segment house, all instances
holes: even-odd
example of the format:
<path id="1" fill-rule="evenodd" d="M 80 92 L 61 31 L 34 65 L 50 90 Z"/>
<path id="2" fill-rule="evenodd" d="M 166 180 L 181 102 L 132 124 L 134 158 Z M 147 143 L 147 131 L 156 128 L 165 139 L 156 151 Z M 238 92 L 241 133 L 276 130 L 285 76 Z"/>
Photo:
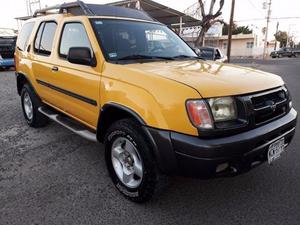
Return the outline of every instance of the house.
<path id="1" fill-rule="evenodd" d="M 253 32 L 250 34 L 242 34 L 232 35 L 231 50 L 231 56 L 236 57 L 246 57 L 257 58 L 262 56 L 263 52 L 264 44 L 262 36 L 259 32 Z M 222 35 L 222 24 L 217 24 L 209 30 L 205 36 L 204 46 L 217 47 L 223 51 L 226 55 L 228 43 L 228 35 Z M 188 30 L 184 30 L 182 36 L 184 40 L 194 47 L 195 42 L 198 34 L 197 30 L 192 32 L 188 32 Z"/>

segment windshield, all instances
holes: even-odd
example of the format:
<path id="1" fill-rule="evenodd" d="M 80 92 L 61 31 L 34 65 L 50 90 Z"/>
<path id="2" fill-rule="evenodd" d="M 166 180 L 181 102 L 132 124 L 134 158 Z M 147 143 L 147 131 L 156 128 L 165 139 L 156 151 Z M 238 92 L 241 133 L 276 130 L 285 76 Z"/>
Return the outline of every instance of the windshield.
<path id="1" fill-rule="evenodd" d="M 117 62 L 121 60 L 125 60 L 128 61 L 137 59 L 142 60 L 172 60 L 184 58 L 184 59 L 193 58 L 197 58 L 197 56 L 191 48 L 166 26 L 158 24 L 134 21 L 107 19 L 91 19 L 96 35 L 107 60 Z"/>

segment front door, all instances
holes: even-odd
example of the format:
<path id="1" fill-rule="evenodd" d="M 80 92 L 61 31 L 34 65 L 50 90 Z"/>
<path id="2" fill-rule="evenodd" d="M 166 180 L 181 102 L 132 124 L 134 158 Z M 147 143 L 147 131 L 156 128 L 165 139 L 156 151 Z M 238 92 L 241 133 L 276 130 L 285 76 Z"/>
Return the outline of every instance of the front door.
<path id="1" fill-rule="evenodd" d="M 97 120 L 99 115 L 100 103 L 100 74 L 99 67 L 94 67 L 75 64 L 68 62 L 67 57 L 70 47 L 87 47 L 91 49 L 91 53 L 94 54 L 94 52 L 89 37 L 83 24 L 79 22 L 66 22 L 61 29 L 60 40 L 58 40 L 57 51 L 55 62 L 55 64 L 52 69 L 52 75 L 49 81 L 59 96 L 64 111 L 85 123 L 93 127 L 97 127 Z"/>

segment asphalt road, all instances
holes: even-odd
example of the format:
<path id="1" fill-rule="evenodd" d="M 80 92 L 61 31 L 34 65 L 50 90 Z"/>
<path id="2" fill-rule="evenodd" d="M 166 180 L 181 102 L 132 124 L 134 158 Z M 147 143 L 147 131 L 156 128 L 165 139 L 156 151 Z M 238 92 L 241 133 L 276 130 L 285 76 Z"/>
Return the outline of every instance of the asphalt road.
<path id="1" fill-rule="evenodd" d="M 299 131 L 281 159 L 271 166 L 265 164 L 247 173 L 237 177 L 208 180 L 202 180 L 178 177 L 171 178 L 166 191 L 148 203 L 140 205 L 130 202 L 121 196 L 113 186 L 106 170 L 104 161 L 102 145 L 91 143 L 73 134 L 64 128 L 54 123 L 42 129 L 34 129 L 27 126 L 22 115 L 19 97 L 16 93 L 14 72 L 0 72 L 0 224 L 18 224 L 22 225 L 41 224 L 68 224 L 72 225 L 105 224 L 216 224 L 255 224 L 280 225 L 291 224 L 295 225 L 300 223 L 300 148 Z M 281 75 L 288 85 L 293 96 L 295 109 L 300 109 L 300 59 L 276 59 L 264 64 L 259 61 L 241 60 L 237 62 Z"/>

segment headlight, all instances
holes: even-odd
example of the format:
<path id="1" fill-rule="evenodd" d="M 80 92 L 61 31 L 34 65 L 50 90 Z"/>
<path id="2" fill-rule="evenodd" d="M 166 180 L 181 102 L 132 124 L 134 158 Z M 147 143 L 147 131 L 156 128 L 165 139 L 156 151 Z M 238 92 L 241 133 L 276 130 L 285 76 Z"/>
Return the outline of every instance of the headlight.
<path id="1" fill-rule="evenodd" d="M 186 105 L 189 117 L 193 125 L 199 128 L 202 128 L 209 129 L 213 128 L 213 123 L 209 112 L 208 107 L 205 101 L 206 100 L 191 100 L 187 101 Z"/>
<path id="2" fill-rule="evenodd" d="M 211 110 L 215 122 L 217 122 L 233 120 L 237 119 L 237 113 L 236 104 L 234 98 L 230 97 L 222 97 L 218 98 L 214 98 L 208 99 L 208 100 Z"/>

